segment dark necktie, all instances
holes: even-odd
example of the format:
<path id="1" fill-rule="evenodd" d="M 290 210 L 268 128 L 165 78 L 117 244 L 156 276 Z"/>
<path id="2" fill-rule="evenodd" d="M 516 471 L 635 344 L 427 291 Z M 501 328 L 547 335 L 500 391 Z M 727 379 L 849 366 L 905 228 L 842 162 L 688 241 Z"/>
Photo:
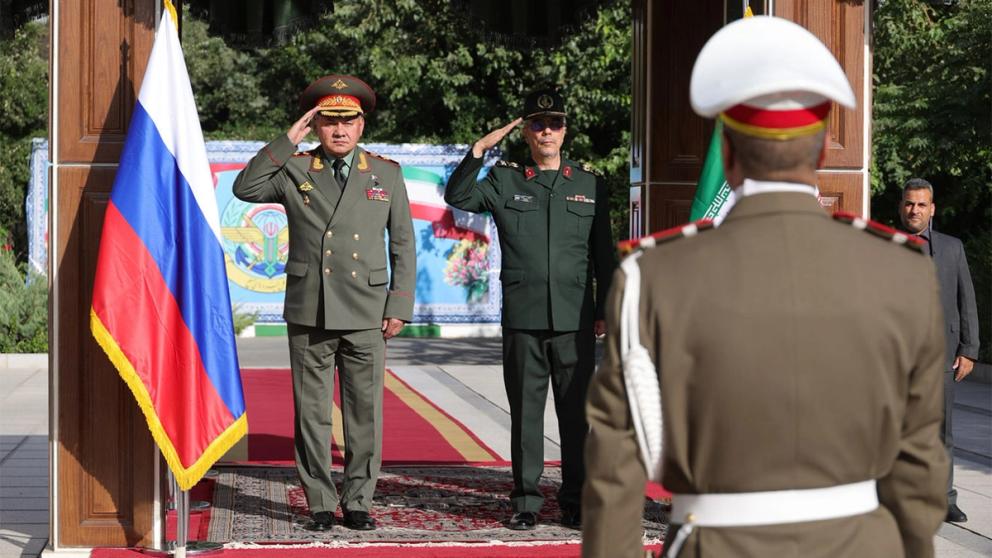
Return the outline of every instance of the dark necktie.
<path id="1" fill-rule="evenodd" d="M 345 164 L 344 159 L 336 158 L 332 164 L 332 167 L 334 171 L 334 177 L 341 190 L 345 189 L 346 179 L 342 171 L 342 169 Z"/>

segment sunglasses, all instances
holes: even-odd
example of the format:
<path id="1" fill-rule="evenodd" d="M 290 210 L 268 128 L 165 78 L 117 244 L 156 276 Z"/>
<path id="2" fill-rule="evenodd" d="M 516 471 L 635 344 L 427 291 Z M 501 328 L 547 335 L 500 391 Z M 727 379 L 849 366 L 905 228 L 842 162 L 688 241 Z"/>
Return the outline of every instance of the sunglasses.
<path id="1" fill-rule="evenodd" d="M 530 121 L 528 125 L 529 129 L 533 132 L 543 132 L 546 128 L 550 128 L 553 131 L 559 131 L 565 127 L 565 122 L 563 118 L 550 118 L 546 119 L 535 119 Z"/>

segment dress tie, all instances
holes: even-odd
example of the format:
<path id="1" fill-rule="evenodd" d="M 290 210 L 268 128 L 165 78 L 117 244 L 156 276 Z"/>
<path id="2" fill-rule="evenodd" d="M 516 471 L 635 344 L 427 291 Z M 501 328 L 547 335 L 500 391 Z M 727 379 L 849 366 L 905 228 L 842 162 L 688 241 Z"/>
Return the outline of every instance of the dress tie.
<path id="1" fill-rule="evenodd" d="M 337 158 L 333 161 L 332 166 L 334 173 L 334 177 L 342 192 L 345 187 L 346 179 L 342 171 L 345 164 L 344 159 Z"/>

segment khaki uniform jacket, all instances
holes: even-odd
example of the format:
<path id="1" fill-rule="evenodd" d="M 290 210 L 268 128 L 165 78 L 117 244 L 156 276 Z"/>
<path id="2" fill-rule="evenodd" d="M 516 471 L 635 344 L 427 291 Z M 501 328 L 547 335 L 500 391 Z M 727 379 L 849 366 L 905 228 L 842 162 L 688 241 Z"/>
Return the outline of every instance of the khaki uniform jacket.
<path id="1" fill-rule="evenodd" d="M 933 556 L 932 539 L 945 514 L 948 460 L 938 434 L 942 413 L 943 322 L 936 277 L 928 257 L 829 218 L 812 196 L 800 193 L 764 193 L 739 200 L 720 227 L 656 246 L 641 256 L 640 336 L 659 372 L 664 414 L 663 486 L 675 493 L 730 493 L 817 488 L 877 479 L 880 507 L 870 514 L 822 521 L 758 527 L 696 528 L 678 556 L 804 558 Z M 587 478 L 583 496 L 584 557 L 643 557 L 641 522 L 645 475 L 630 417 L 619 358 L 619 315 L 625 277 L 618 270 L 608 304 L 608 333 L 604 362 L 590 384 L 587 412 L 591 429 L 586 446 Z"/>
<path id="2" fill-rule="evenodd" d="M 483 165 L 483 158 L 475 158 L 470 151 L 452 174 L 446 186 L 445 201 L 456 208 L 472 212 L 491 212 L 497 226 L 502 256 L 501 280 L 503 296 L 502 325 L 509 328 L 572 331 L 591 328 L 595 319 L 603 319 L 605 300 L 616 264 L 609 219 L 609 193 L 604 181 L 575 163 L 562 158 L 559 172 L 552 182 L 535 167 L 500 161 L 478 185 L 476 178 Z M 593 277 L 597 281 L 594 301 Z"/>
<path id="3" fill-rule="evenodd" d="M 377 157 L 357 147 L 345 188 L 342 194 L 334 179 L 331 161 L 319 147 L 309 152 L 294 154 L 296 146 L 284 135 L 265 146 L 235 179 L 233 191 L 240 200 L 259 203 L 279 203 L 284 206 L 289 222 L 289 252 L 286 267 L 287 282 L 284 315 L 287 322 L 332 330 L 379 329 L 385 317 L 411 321 L 416 270 L 415 241 L 407 193 L 400 166 L 394 162 Z M 384 233 L 389 230 L 388 254 Z"/>

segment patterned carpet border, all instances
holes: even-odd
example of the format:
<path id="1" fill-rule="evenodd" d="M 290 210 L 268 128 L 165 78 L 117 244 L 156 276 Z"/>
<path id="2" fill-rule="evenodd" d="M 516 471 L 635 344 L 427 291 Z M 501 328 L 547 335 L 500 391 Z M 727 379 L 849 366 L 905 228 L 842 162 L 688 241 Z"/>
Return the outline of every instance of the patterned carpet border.
<path id="1" fill-rule="evenodd" d="M 495 544 L 574 544 L 580 542 L 581 532 L 558 525 L 559 511 L 554 497 L 560 484 L 560 468 L 547 466 L 540 486 L 546 500 L 538 527 L 532 531 L 510 531 L 502 523 L 511 514 L 507 495 L 513 484 L 509 467 L 453 466 L 416 467 L 386 467 L 380 475 L 371 515 L 379 525 L 376 531 L 354 531 L 338 526 L 328 532 L 316 533 L 303 529 L 309 518 L 306 500 L 294 469 L 261 467 L 223 468 L 216 480 L 207 540 L 228 545 L 253 544 L 269 548 L 275 543 L 290 545 L 320 544 L 345 547 L 361 544 Z M 664 505 L 647 499 L 643 524 L 646 542 L 651 544 L 663 540 L 667 519 Z M 340 469 L 334 476 L 340 480 Z"/>

